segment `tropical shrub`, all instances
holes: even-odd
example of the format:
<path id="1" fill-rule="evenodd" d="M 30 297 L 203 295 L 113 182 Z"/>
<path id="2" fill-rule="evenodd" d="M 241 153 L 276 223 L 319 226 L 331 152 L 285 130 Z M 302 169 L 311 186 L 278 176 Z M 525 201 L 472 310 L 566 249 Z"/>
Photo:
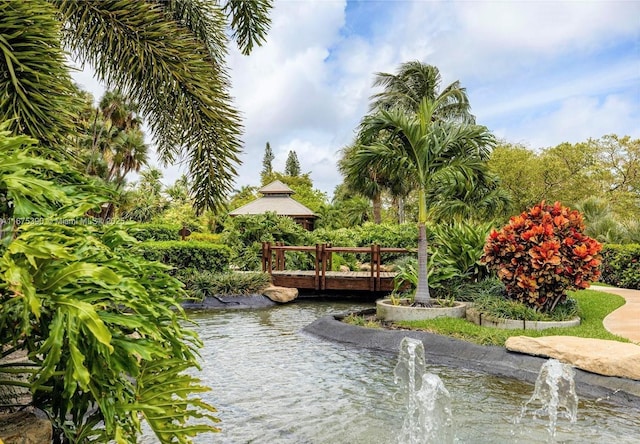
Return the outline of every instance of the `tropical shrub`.
<path id="1" fill-rule="evenodd" d="M 486 268 L 480 262 L 483 252 L 485 241 L 492 227 L 491 223 L 478 224 L 464 221 L 438 224 L 431 227 L 432 238 L 430 246 L 431 254 L 437 256 L 437 263 L 441 266 L 447 265 L 456 270 L 459 276 L 475 281 L 481 280 L 486 273 Z"/>
<path id="2" fill-rule="evenodd" d="M 417 248 L 417 234 L 416 225 L 408 223 L 404 224 L 376 224 L 368 222 L 361 226 L 354 228 L 355 236 L 357 240 L 357 246 L 369 246 L 376 243 L 382 247 L 394 247 L 412 249 Z M 399 259 L 406 255 L 399 253 L 385 253 L 382 258 L 385 263 Z M 368 260 L 367 258 L 361 257 L 361 260 Z"/>
<path id="3" fill-rule="evenodd" d="M 485 245 L 482 261 L 491 270 L 495 271 L 506 287 L 507 296 L 527 304 L 540 311 L 551 312 L 560 303 L 564 301 L 568 290 L 586 288 L 599 277 L 600 255 L 601 245 L 595 240 L 583 234 L 584 226 L 581 214 L 577 211 L 573 211 L 557 202 L 553 205 L 548 205 L 543 202 L 513 218 L 500 230 L 492 230 Z"/>
<path id="4" fill-rule="evenodd" d="M 54 442 L 136 442 L 141 432 L 141 421 L 146 422 L 162 443 L 187 442 L 199 432 L 215 431 L 214 408 L 196 396 L 207 389 L 189 371 L 198 367 L 197 350 L 201 344 L 196 335 L 183 326 L 189 322 L 179 304 L 185 295 L 181 283 L 167 274 L 167 267 L 130 253 L 135 240 L 119 225 L 96 226 L 83 217 L 87 211 L 98 209 L 105 200 L 99 189 L 89 184 L 60 158 L 57 162 L 46 160 L 46 148 L 36 146 L 33 140 L 22 136 L 14 137 L 0 129 L 0 219 L 5 233 L 0 244 L 0 350 L 3 357 L 20 351 L 28 356 L 28 363 L 0 365 L 0 375 L 21 372 L 27 376 L 26 382 L 0 377 L 0 385 L 20 384 L 30 391 L 32 405 L 46 412 L 54 427 Z"/>
<path id="5" fill-rule="evenodd" d="M 454 288 L 466 281 L 480 281 L 486 273 L 486 269 L 480 262 L 486 237 L 491 229 L 491 224 L 475 224 L 468 222 L 454 222 L 447 224 L 441 224 L 430 226 L 429 232 L 430 242 L 428 246 L 428 274 L 429 286 L 433 289 L 435 297 L 454 297 Z M 397 260 L 396 265 L 399 272 L 396 279 L 396 288 L 407 283 L 414 289 L 417 285 L 417 260 L 412 255 L 404 255 L 405 257 Z"/>
<path id="6" fill-rule="evenodd" d="M 428 260 L 428 275 L 429 285 L 433 292 L 434 296 L 440 298 L 449 296 L 450 292 L 447 287 L 454 281 L 461 279 L 463 277 L 458 270 L 446 263 L 439 262 L 437 254 L 430 254 Z M 407 258 L 396 263 L 397 274 L 394 280 L 394 288 L 396 292 L 408 285 L 412 291 L 417 288 L 418 280 L 418 262 L 416 258 L 412 257 Z"/>
<path id="7" fill-rule="evenodd" d="M 342 247 L 354 247 L 359 246 L 359 239 L 356 238 L 356 234 L 354 229 L 344 228 L 334 229 L 317 228 L 313 232 L 314 243 L 324 243 Z"/>
<path id="8" fill-rule="evenodd" d="M 619 287 L 635 289 L 640 289 L 640 245 L 636 244 L 621 245 L 605 244 L 602 249 L 601 281 Z"/>
<path id="9" fill-rule="evenodd" d="M 184 283 L 188 294 L 194 299 L 199 300 L 220 295 L 227 296 L 257 294 L 270 285 L 271 281 L 270 275 L 266 273 L 256 272 L 226 272 L 222 273 L 204 272 L 196 272 L 192 271 L 180 274 L 176 277 Z"/>
<path id="10" fill-rule="evenodd" d="M 139 241 L 175 241 L 180 240 L 181 237 L 179 233 L 182 227 L 178 225 L 166 224 L 132 224 L 128 230 L 129 234 Z"/>
<path id="11" fill-rule="evenodd" d="M 222 244 L 222 238 L 221 234 L 205 233 L 197 232 L 193 232 L 185 239 L 188 241 L 194 241 L 207 242 L 217 244 Z"/>
<path id="12" fill-rule="evenodd" d="M 186 269 L 190 268 L 202 271 L 219 272 L 228 270 L 231 251 L 227 246 L 218 244 L 212 244 L 208 242 L 194 241 L 165 241 L 161 242 L 146 242 L 135 245 L 135 251 L 146 259 L 153 261 L 158 261 L 177 269 Z"/>

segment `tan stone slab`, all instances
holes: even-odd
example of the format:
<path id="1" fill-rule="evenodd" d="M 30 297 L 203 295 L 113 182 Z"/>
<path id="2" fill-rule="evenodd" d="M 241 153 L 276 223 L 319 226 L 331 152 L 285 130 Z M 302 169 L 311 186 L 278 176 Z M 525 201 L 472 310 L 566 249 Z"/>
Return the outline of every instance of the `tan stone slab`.
<path id="1" fill-rule="evenodd" d="M 612 333 L 630 340 L 636 343 L 640 344 L 640 291 L 636 290 L 610 287 L 592 286 L 591 289 L 615 294 L 623 297 L 626 302 L 623 306 L 611 313 L 602 321 L 605 328 Z"/>
<path id="2" fill-rule="evenodd" d="M 50 421 L 39 417 L 32 412 L 28 411 L 20 411 L 20 412 L 5 414 L 0 414 L 0 443 L 9 444 L 50 444 L 52 440 L 52 425 Z"/>
<path id="3" fill-rule="evenodd" d="M 263 295 L 275 302 L 284 303 L 290 302 L 298 297 L 298 288 L 291 288 L 275 286 L 272 285 L 263 290 Z"/>
<path id="4" fill-rule="evenodd" d="M 537 338 L 522 336 L 509 337 L 505 344 L 507 350 L 532 355 L 553 358 L 586 371 L 607 376 L 614 376 L 636 380 L 640 380 L 640 346 L 633 344 L 607 340 L 582 338 L 566 336 L 549 336 Z"/>

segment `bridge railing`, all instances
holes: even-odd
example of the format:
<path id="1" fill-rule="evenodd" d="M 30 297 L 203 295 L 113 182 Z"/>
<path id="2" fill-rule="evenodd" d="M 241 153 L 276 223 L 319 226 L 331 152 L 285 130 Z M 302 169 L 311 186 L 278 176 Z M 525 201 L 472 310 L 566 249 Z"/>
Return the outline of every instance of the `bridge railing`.
<path id="1" fill-rule="evenodd" d="M 291 246 L 285 245 L 281 242 L 272 243 L 270 242 L 262 242 L 262 271 L 270 274 L 274 271 L 286 271 L 286 258 L 285 253 L 288 251 L 294 251 L 311 253 L 314 257 L 315 283 L 316 289 L 322 289 L 326 288 L 326 280 L 327 272 L 332 270 L 332 253 L 370 254 L 370 270 L 369 270 L 372 288 L 379 288 L 382 263 L 382 254 L 387 253 L 410 253 L 413 251 L 404 248 L 386 247 L 382 247 L 376 243 L 368 247 L 338 247 L 325 243 L 312 246 Z"/>

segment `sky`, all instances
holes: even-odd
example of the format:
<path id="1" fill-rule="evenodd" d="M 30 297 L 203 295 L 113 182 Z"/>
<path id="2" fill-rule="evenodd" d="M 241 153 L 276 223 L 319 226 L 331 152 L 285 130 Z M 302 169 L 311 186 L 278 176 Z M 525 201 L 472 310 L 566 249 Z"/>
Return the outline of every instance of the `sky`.
<path id="1" fill-rule="evenodd" d="M 441 71 L 443 87 L 457 80 L 466 88 L 477 123 L 488 127 L 499 139 L 538 150 L 565 142 L 575 143 L 610 134 L 640 138 L 640 1 L 413 1 L 275 0 L 267 42 L 245 57 L 231 43 L 228 58 L 234 104 L 243 117 L 243 152 L 235 186 L 259 185 L 265 146 L 268 141 L 275 155 L 274 170 L 283 171 L 289 151 L 295 150 L 303 173 L 309 173 L 315 187 L 327 193 L 329 199 L 342 179 L 336 167 L 341 149 L 351 143 L 360 120 L 367 112 L 376 72 L 395 73 L 401 63 L 415 60 L 435 66 Z M 85 70 L 74 75 L 78 83 L 99 98 L 105 89 Z M 165 183 L 172 183 L 184 172 L 178 165 L 163 169 Z"/>

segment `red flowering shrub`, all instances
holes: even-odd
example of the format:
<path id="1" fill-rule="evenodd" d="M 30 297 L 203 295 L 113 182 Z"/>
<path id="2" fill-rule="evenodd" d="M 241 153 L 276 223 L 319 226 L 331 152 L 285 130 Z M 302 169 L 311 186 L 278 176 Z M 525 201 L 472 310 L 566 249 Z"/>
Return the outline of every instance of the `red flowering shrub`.
<path id="1" fill-rule="evenodd" d="M 507 296 L 520 301 L 541 311 L 550 312 L 566 298 L 566 292 L 570 290 L 586 288 L 599 277 L 601 243 L 583 234 L 584 228 L 583 220 L 580 213 L 563 206 L 558 202 L 553 205 L 546 205 L 542 202 L 529 210 L 511 218 L 508 224 L 498 231 L 493 230 L 487 239 L 481 261 L 491 270 L 495 271 L 506 287 Z"/>

